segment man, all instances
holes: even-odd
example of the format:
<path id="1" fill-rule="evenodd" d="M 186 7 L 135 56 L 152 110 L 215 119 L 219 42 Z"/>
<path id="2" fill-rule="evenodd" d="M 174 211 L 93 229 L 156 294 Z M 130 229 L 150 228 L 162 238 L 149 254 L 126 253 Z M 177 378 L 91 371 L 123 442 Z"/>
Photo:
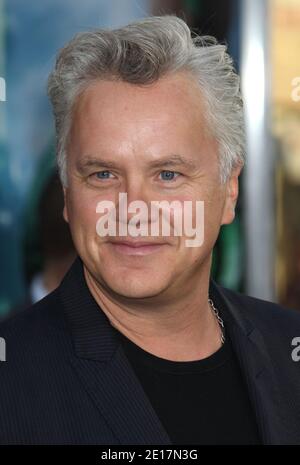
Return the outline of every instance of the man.
<path id="1" fill-rule="evenodd" d="M 117 30 L 99 30 L 79 34 L 61 50 L 49 79 L 49 93 L 56 121 L 58 162 L 65 200 L 63 215 L 69 225 L 78 256 L 58 288 L 28 310 L 0 326 L 0 335 L 6 340 L 7 360 L 1 364 L 0 443 L 127 444 L 300 444 L 300 422 L 299 365 L 293 355 L 295 337 L 300 336 L 300 316 L 297 312 L 222 288 L 210 278 L 212 250 L 221 226 L 232 222 L 238 195 L 238 178 L 244 162 L 244 141 L 242 103 L 239 90 L 239 81 L 225 48 L 212 39 L 192 38 L 186 24 L 178 18 L 166 16 L 148 18 Z M 154 202 L 166 202 L 172 206 L 168 220 L 170 235 L 159 224 L 159 234 L 144 234 L 146 227 L 166 218 L 166 207 L 134 218 L 137 205 L 149 206 Z M 182 205 L 181 219 L 192 219 L 197 225 L 194 236 L 203 228 L 203 238 L 191 245 L 191 227 L 180 231 L 177 215 Z M 204 205 L 204 222 L 197 222 L 202 211 L 198 206 Z M 121 194 L 126 195 L 126 214 Z"/>

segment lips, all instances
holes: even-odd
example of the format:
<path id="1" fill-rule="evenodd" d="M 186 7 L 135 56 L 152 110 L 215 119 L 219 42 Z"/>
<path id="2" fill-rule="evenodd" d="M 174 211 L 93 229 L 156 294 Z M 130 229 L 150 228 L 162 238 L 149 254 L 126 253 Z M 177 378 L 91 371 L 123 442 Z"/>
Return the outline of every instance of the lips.
<path id="1" fill-rule="evenodd" d="M 145 241 L 128 241 L 124 240 L 120 241 L 113 241 L 109 242 L 115 252 L 125 255 L 142 256 L 151 254 L 161 250 L 164 246 L 168 245 L 166 243 L 162 243 Z"/>
<path id="2" fill-rule="evenodd" d="M 125 241 L 121 240 L 123 241 L 111 241 L 112 244 L 117 245 L 125 245 L 131 247 L 137 248 L 140 247 L 151 246 L 164 245 L 165 243 L 152 242 L 142 241 Z"/>

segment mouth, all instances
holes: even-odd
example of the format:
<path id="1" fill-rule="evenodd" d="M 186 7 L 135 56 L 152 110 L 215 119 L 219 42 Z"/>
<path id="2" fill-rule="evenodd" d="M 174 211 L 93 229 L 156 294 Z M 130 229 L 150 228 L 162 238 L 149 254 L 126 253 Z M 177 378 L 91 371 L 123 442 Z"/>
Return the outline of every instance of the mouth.
<path id="1" fill-rule="evenodd" d="M 114 251 L 126 255 L 130 255 L 139 256 L 148 255 L 160 251 L 163 247 L 167 245 L 166 243 L 151 242 L 139 241 L 112 241 L 107 243 L 113 247 Z"/>

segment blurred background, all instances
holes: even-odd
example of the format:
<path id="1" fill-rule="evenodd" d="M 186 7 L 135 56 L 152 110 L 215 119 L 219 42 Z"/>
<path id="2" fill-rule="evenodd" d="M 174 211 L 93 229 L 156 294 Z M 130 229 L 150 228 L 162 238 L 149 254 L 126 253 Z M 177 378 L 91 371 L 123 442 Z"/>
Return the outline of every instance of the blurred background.
<path id="1" fill-rule="evenodd" d="M 196 33 L 213 35 L 226 44 L 240 74 L 244 98 L 248 145 L 246 166 L 240 179 L 240 194 L 235 221 L 231 225 L 223 226 L 214 250 L 212 275 L 222 286 L 300 310 L 300 28 L 300 0 L 87 0 L 83 2 L 79 0 L 0 0 L 0 321 L 41 298 L 57 286 L 75 257 L 75 253 L 68 227 L 62 218 L 63 198 L 55 167 L 54 130 L 50 107 L 46 93 L 46 82 L 58 49 L 77 32 L 96 27 L 114 27 L 123 25 L 134 19 L 153 14 L 176 14 L 185 19 Z"/>

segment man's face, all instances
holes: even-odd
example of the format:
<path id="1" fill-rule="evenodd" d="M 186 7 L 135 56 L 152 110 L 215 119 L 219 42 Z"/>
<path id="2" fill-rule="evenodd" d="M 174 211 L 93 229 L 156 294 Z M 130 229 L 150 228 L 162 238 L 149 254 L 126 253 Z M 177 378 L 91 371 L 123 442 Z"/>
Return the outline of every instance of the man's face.
<path id="1" fill-rule="evenodd" d="M 212 249 L 218 235 L 221 224 L 230 223 L 234 217 L 234 208 L 237 195 L 237 178 L 240 170 L 235 171 L 225 186 L 220 183 L 217 144 L 209 134 L 205 117 L 205 111 L 200 90 L 193 78 L 182 73 L 162 78 L 153 84 L 144 87 L 117 81 L 99 81 L 93 84 L 82 94 L 75 108 L 68 149 L 68 188 L 64 189 L 65 197 L 64 219 L 69 222 L 75 246 L 89 273 L 101 285 L 122 296 L 129 298 L 143 298 L 160 295 L 176 295 L 180 290 L 196 284 L 204 270 L 209 271 Z M 100 215 L 96 211 L 97 203 L 104 200 L 114 201 L 117 213 L 119 193 L 127 193 L 127 203 L 137 200 L 145 202 L 149 207 L 152 201 L 191 201 L 194 207 L 197 200 L 204 201 L 204 243 L 199 247 L 186 247 L 187 236 L 166 235 L 142 237 L 101 237 L 97 234 L 96 225 Z M 116 244 L 118 240 L 138 240 L 156 243 L 156 247 L 136 249 Z M 134 215 L 128 213 L 128 219 Z"/>

